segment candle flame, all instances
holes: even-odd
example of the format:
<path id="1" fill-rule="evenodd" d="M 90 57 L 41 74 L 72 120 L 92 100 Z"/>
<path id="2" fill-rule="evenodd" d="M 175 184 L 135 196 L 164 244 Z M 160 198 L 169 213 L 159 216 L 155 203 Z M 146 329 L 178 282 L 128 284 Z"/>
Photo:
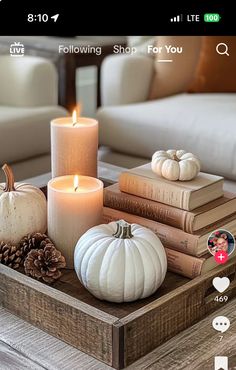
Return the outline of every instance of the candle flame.
<path id="1" fill-rule="evenodd" d="M 79 186 L 79 177 L 80 176 L 76 175 L 74 177 L 74 191 L 76 192 Z"/>
<path id="2" fill-rule="evenodd" d="M 77 124 L 77 113 L 76 108 L 73 112 L 72 117 L 73 126 Z"/>
<path id="3" fill-rule="evenodd" d="M 81 104 L 79 103 L 74 110 L 72 114 L 72 121 L 74 127 L 78 122 L 78 117 L 80 117 L 81 113 Z"/>

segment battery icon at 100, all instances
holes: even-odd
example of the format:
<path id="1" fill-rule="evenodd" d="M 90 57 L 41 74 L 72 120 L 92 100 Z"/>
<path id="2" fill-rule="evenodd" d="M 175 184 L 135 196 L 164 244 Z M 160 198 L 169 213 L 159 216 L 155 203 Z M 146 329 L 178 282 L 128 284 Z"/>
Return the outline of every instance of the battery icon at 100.
<path id="1" fill-rule="evenodd" d="M 205 13 L 204 16 L 204 21 L 207 22 L 219 22 L 221 18 L 219 14 L 217 13 Z"/>

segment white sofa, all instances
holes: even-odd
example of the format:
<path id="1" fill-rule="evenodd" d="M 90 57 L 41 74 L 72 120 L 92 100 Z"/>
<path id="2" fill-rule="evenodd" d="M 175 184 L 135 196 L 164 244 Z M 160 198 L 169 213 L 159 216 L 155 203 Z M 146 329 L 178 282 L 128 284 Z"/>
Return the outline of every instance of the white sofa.
<path id="1" fill-rule="evenodd" d="M 26 56 L 19 58 L 12 57 L 8 55 L 0 56 L 0 165 L 7 163 L 13 167 L 16 179 L 20 180 L 41 174 L 50 170 L 50 120 L 56 117 L 68 115 L 66 110 L 57 104 L 58 98 L 57 73 L 53 64 L 45 59 L 31 56 Z M 3 175 L 0 170 L 0 180 L 3 181 Z"/>
<path id="2" fill-rule="evenodd" d="M 236 94 L 232 93 L 212 94 L 179 94 L 156 100 L 147 101 L 153 73 L 153 59 L 143 55 L 135 56 L 120 55 L 108 57 L 104 62 L 102 68 L 102 105 L 97 114 L 100 125 L 100 159 L 115 164 L 126 167 L 131 167 L 149 161 L 153 153 L 158 149 L 181 148 L 193 152 L 199 156 L 202 162 L 202 170 L 211 173 L 222 175 L 227 179 L 226 184 L 226 189 L 236 191 Z"/>

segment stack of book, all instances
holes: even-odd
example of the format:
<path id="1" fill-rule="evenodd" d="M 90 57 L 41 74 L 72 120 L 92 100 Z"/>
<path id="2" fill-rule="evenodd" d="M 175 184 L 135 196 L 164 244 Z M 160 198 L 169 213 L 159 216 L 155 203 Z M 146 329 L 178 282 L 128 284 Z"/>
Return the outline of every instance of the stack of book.
<path id="1" fill-rule="evenodd" d="M 193 278 L 206 272 L 216 267 L 216 262 L 207 249 L 207 240 L 212 231 L 219 229 L 226 229 L 234 235 L 236 234 L 236 195 L 223 191 L 224 177 L 201 173 L 193 180 L 185 182 L 167 180 L 154 174 L 151 169 L 151 165 L 147 164 L 124 172 L 120 175 L 119 183 L 106 188 L 104 195 L 104 222 L 108 222 L 123 219 L 130 223 L 136 223 L 149 228 L 161 239 L 166 251 L 169 271 L 178 273 L 189 278 Z"/>

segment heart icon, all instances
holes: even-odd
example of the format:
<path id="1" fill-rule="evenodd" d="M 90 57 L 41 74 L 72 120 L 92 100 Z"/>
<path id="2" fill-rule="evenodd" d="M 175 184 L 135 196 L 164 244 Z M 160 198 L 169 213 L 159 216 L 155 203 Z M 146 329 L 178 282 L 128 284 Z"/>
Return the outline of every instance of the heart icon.
<path id="1" fill-rule="evenodd" d="M 215 277 L 213 280 L 213 285 L 218 292 L 222 293 L 229 287 L 230 283 L 230 282 L 229 278 L 225 277 Z"/>

